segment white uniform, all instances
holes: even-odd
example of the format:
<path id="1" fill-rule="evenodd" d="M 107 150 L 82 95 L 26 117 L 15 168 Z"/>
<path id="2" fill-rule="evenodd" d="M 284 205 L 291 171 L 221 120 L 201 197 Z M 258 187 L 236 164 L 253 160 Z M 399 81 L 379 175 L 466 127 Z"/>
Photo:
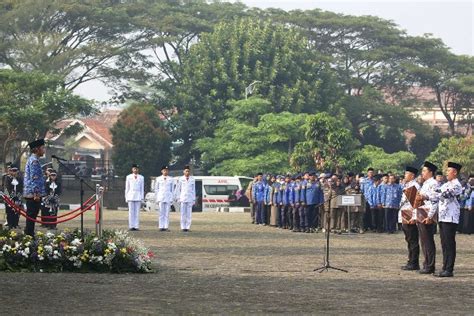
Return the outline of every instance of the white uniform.
<path id="1" fill-rule="evenodd" d="M 173 189 L 174 187 L 173 178 L 169 176 L 164 176 L 162 175 L 156 179 L 155 183 L 155 200 L 157 204 L 159 213 L 159 229 L 168 229 L 169 225 L 169 215 L 171 204 L 173 200 Z"/>
<path id="2" fill-rule="evenodd" d="M 452 223 L 458 224 L 460 216 L 460 205 L 458 200 L 458 196 L 462 194 L 462 186 L 457 178 L 449 181 L 442 185 L 437 196 L 439 199 L 438 214 L 438 218 L 439 222 L 443 222 Z"/>
<path id="3" fill-rule="evenodd" d="M 181 221 L 181 229 L 189 230 L 191 225 L 192 213 L 192 206 L 194 205 L 196 197 L 195 188 L 195 179 L 191 176 L 187 178 L 183 176 L 178 179 L 175 193 L 177 201 L 180 203 Z"/>
<path id="4" fill-rule="evenodd" d="M 402 224 L 402 210 L 405 210 L 412 209 L 412 220 L 416 220 L 416 210 L 413 210 L 411 203 L 408 200 L 405 194 L 406 193 L 403 193 L 400 205 L 400 209 L 398 215 L 398 222 Z M 420 186 L 415 179 L 405 184 L 404 189 L 411 188 L 409 187 L 415 186 L 417 190 L 420 190 Z"/>
<path id="5" fill-rule="evenodd" d="M 132 228 L 139 229 L 139 213 L 141 206 L 141 204 L 144 199 L 144 179 L 142 175 L 137 175 L 131 174 L 126 177 L 125 198 L 128 204 L 129 208 L 129 228 L 132 229 Z"/>
<path id="6" fill-rule="evenodd" d="M 437 190 L 439 189 L 439 184 L 434 178 L 430 178 L 423 183 L 423 185 L 420 190 L 420 195 L 428 197 L 428 200 L 424 200 L 424 204 L 421 208 L 428 210 L 428 216 L 431 220 L 436 213 L 438 209 L 438 199 L 436 191 Z"/>

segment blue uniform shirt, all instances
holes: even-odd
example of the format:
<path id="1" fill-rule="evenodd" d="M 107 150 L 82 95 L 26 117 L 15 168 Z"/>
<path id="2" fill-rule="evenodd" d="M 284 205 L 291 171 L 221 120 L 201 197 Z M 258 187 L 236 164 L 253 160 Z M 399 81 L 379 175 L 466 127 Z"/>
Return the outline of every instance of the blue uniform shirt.
<path id="1" fill-rule="evenodd" d="M 376 187 L 373 182 L 372 185 L 366 187 L 364 192 L 364 196 L 366 196 L 366 199 L 369 204 L 371 208 L 376 208 L 378 204 L 378 202 L 377 187 Z"/>
<path id="2" fill-rule="evenodd" d="M 374 183 L 373 179 L 371 179 L 365 178 L 363 183 L 361 187 L 361 191 L 363 194 L 367 202 L 371 200 L 370 194 L 371 188 L 372 188 Z M 369 203 L 370 205 L 370 202 Z"/>
<path id="3" fill-rule="evenodd" d="M 46 196 L 45 183 L 43 176 L 41 165 L 38 158 L 34 153 L 28 159 L 25 169 L 24 178 L 24 190 L 23 194 L 25 198 L 32 198 L 35 196 L 33 195 Z"/>
<path id="4" fill-rule="evenodd" d="M 290 183 L 284 183 L 282 186 L 281 190 L 282 196 L 282 204 L 285 205 L 290 205 L 294 203 L 293 200 L 293 196 L 292 187 L 291 189 L 292 184 Z"/>
<path id="5" fill-rule="evenodd" d="M 385 199 L 384 199 L 382 204 L 387 208 L 399 208 L 402 196 L 402 187 L 398 184 L 387 184 L 385 187 Z"/>
<path id="6" fill-rule="evenodd" d="M 278 182 L 274 182 L 276 183 L 273 183 L 271 188 L 273 191 L 273 199 L 271 202 L 275 205 L 279 205 L 281 200 L 280 196 L 280 183 Z"/>
<path id="7" fill-rule="evenodd" d="M 259 202 L 265 202 L 266 196 L 266 185 L 263 181 L 259 181 L 254 184 L 253 192 L 253 197 L 254 201 Z"/>

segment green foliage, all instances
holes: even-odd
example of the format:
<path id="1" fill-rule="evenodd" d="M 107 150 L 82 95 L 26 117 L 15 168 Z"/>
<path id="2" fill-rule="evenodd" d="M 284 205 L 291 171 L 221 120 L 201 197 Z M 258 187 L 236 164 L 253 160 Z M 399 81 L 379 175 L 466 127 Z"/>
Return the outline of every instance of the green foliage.
<path id="1" fill-rule="evenodd" d="M 290 155 L 296 143 L 304 139 L 304 126 L 307 114 L 293 114 L 288 112 L 276 113 L 268 113 L 272 106 L 268 101 L 253 97 L 247 100 L 235 101 L 230 102 L 232 107 L 228 118 L 221 122 L 214 131 L 213 137 L 207 137 L 198 140 L 196 146 L 202 154 L 203 167 L 210 169 L 211 174 L 217 175 L 226 174 L 251 175 L 259 171 L 282 173 L 289 171 L 288 163 Z"/>
<path id="2" fill-rule="evenodd" d="M 133 104 L 122 112 L 117 122 L 111 130 L 113 138 L 114 150 L 112 157 L 115 168 L 118 174 L 123 176 L 131 173 L 131 165 L 135 163 L 140 164 L 140 172 L 146 177 L 160 175 L 161 166 L 169 163 L 171 156 L 171 141 L 163 123 L 160 118 L 159 114 L 153 106 L 148 104 Z"/>
<path id="3" fill-rule="evenodd" d="M 474 173 L 474 137 L 470 136 L 465 138 L 459 137 L 454 137 L 446 138 L 442 139 L 434 151 L 428 156 L 427 160 L 435 164 L 440 167 L 447 168 L 447 162 L 451 161 L 459 163 L 463 166 L 461 173 L 466 174 L 470 174 Z"/>
<path id="4" fill-rule="evenodd" d="M 307 40 L 295 31 L 270 22 L 253 19 L 242 19 L 217 25 L 212 33 L 202 35 L 200 42 L 192 46 L 188 55 L 184 60 L 181 84 L 174 89 L 168 97 L 176 104 L 178 113 L 174 122 L 178 127 L 177 135 L 183 142 L 179 152 L 185 162 L 195 139 L 212 135 L 214 127 L 222 121 L 231 107 L 228 101 L 244 99 L 246 87 L 256 81 L 254 95 L 258 95 L 270 101 L 273 111 L 277 113 L 284 111 L 295 113 L 314 113 L 326 109 L 336 98 L 339 88 L 334 84 L 333 89 L 326 88 L 333 85 L 333 79 L 322 58 L 307 47 Z M 322 91 L 328 95 L 322 96 Z"/>
<path id="5" fill-rule="evenodd" d="M 362 148 L 355 154 L 356 158 L 359 162 L 359 170 L 367 170 L 367 168 L 372 167 L 377 170 L 382 170 L 386 172 L 390 171 L 395 172 L 399 174 L 403 174 L 404 168 L 408 165 L 413 165 L 417 157 L 412 153 L 405 151 L 400 151 L 393 153 L 387 153 L 381 148 L 371 145 L 367 145 Z"/>
<path id="6" fill-rule="evenodd" d="M 147 31 L 132 28 L 133 20 L 141 18 L 146 11 L 138 12 L 133 10 L 134 4 L 125 2 L 111 0 L 107 1 L 99 0 L 78 1 L 32 0 L 23 0 L 19 1 L 2 1 L 0 6 L 0 65 L 6 65 L 17 71 L 29 71 L 34 70 L 50 74 L 55 74 L 64 80 L 64 85 L 71 90 L 83 83 L 95 79 L 106 79 L 110 83 L 116 78 L 131 78 L 137 69 L 133 69 L 133 65 L 125 65 L 120 61 L 134 54 L 141 47 L 141 43 L 146 37 Z"/>
<path id="7" fill-rule="evenodd" d="M 26 140 L 30 140 L 45 136 L 48 131 L 52 129 L 58 121 L 68 118 L 73 118 L 79 115 L 85 116 L 94 113 L 95 109 L 90 102 L 74 94 L 68 90 L 64 89 L 61 79 L 55 76 L 50 76 L 37 72 L 17 72 L 10 70 L 0 70 L 0 124 L 7 134 L 1 139 L 5 154 L 9 150 L 14 142 L 20 142 Z"/>
<path id="8" fill-rule="evenodd" d="M 310 167 L 306 164 L 313 159 L 315 168 L 322 171 L 327 170 L 340 171 L 349 163 L 351 154 L 358 146 L 357 140 L 353 138 L 351 131 L 345 127 L 345 121 L 334 117 L 325 112 L 309 116 L 306 126 L 305 138 L 307 143 L 298 146 L 298 150 L 294 152 L 291 160 L 295 169 L 301 169 L 304 167 Z M 298 162 L 303 162 L 305 165 L 298 165 Z M 311 151 L 301 150 L 311 148 Z"/>

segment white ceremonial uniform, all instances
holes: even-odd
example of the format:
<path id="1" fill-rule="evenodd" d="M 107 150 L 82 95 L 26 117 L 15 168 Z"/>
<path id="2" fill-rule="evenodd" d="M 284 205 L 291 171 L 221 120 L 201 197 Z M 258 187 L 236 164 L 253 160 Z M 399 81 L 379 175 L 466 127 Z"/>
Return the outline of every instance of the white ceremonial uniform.
<path id="1" fill-rule="evenodd" d="M 144 180 L 143 176 L 138 174 L 137 175 L 131 174 L 126 177 L 125 198 L 128 204 L 129 208 L 129 227 L 130 229 L 134 228 L 139 229 L 139 213 L 141 206 L 141 204 L 144 199 Z"/>
<path id="2" fill-rule="evenodd" d="M 159 213 L 159 229 L 168 229 L 169 225 L 169 215 L 171 204 L 173 200 L 173 191 L 174 185 L 173 178 L 169 176 L 164 176 L 162 175 L 156 179 L 155 190 L 155 200 L 157 204 Z"/>
<path id="3" fill-rule="evenodd" d="M 178 179 L 176 190 L 176 198 L 180 204 L 181 220 L 181 229 L 185 229 L 189 230 L 191 225 L 192 213 L 192 206 L 194 205 L 196 197 L 195 188 L 195 179 L 191 176 L 187 177 L 183 176 Z"/>
<path id="4" fill-rule="evenodd" d="M 408 200 L 405 194 L 403 192 L 402 197 L 400 204 L 400 209 L 398 215 L 398 222 L 402 224 L 402 210 L 405 210 L 412 209 L 413 214 L 412 216 L 412 220 L 416 220 L 416 210 L 413 210 L 411 203 Z M 420 190 L 420 186 L 417 182 L 416 179 L 413 180 L 405 184 L 404 189 L 411 188 L 409 187 L 415 186 L 417 190 Z"/>
<path id="5" fill-rule="evenodd" d="M 434 178 L 430 178 L 424 182 L 420 190 L 420 195 L 428 197 L 428 200 L 424 200 L 424 205 L 421 207 L 428 210 L 428 217 L 433 220 L 433 217 L 436 213 L 438 209 L 438 199 L 436 191 L 437 190 L 439 189 L 439 183 Z"/>
<path id="6" fill-rule="evenodd" d="M 438 221 L 441 222 L 452 223 L 459 224 L 460 212 L 460 205 L 458 200 L 458 196 L 462 194 L 462 186 L 457 178 L 443 184 L 440 189 L 440 193 L 436 193 L 439 199 L 438 212 Z"/>

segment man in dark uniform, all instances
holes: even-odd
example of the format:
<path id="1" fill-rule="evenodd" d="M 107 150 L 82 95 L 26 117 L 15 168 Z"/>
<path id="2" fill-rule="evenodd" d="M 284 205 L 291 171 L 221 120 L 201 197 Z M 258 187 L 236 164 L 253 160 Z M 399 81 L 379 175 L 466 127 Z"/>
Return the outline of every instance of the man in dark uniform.
<path id="1" fill-rule="evenodd" d="M 26 201 L 27 211 L 27 215 L 31 218 L 36 219 L 39 211 L 40 211 L 42 198 L 46 195 L 44 178 L 39 158 L 43 156 L 45 152 L 45 143 L 44 139 L 39 139 L 28 144 L 30 148 L 31 154 L 28 159 L 25 169 L 24 180 L 24 193 L 23 195 Z M 26 221 L 25 234 L 32 236 L 34 236 L 35 222 L 28 219 Z"/>
<path id="2" fill-rule="evenodd" d="M 46 216 L 57 216 L 59 208 L 60 199 L 61 191 L 61 183 L 57 181 L 57 174 L 55 170 L 50 170 L 49 177 L 46 181 L 45 185 L 46 187 L 46 191 L 47 195 L 43 199 L 43 209 L 42 213 L 46 214 Z M 52 229 L 56 229 L 56 224 L 50 224 L 45 227 Z M 55 222 L 57 219 L 46 219 L 46 218 L 41 221 L 46 222 Z"/>
<path id="3" fill-rule="evenodd" d="M 15 205 L 20 206 L 22 205 L 23 181 L 19 176 L 19 168 L 15 165 L 11 165 L 10 169 L 10 173 L 5 179 L 5 187 L 4 185 L 5 192 L 15 204 Z M 7 224 L 10 229 L 18 227 L 19 219 L 19 215 L 13 208 L 6 204 L 5 203 L 7 218 Z"/>

